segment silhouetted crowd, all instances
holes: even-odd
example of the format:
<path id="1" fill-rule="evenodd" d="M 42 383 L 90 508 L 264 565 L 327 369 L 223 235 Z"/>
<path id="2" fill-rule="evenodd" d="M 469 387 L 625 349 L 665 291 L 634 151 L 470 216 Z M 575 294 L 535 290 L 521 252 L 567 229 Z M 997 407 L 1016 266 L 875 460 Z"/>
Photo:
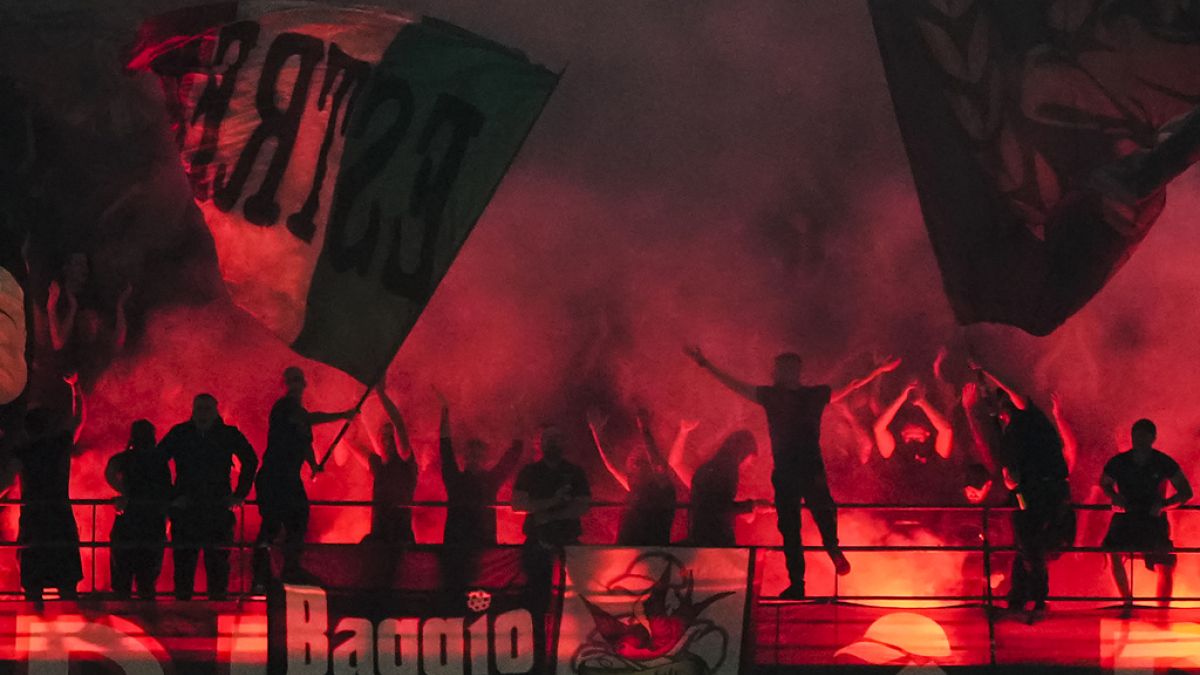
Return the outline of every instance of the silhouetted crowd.
<path id="1" fill-rule="evenodd" d="M 358 409 L 318 413 L 305 408 L 305 373 L 294 367 L 283 371 L 284 394 L 270 410 L 267 444 L 261 462 L 242 432 L 222 420 L 216 398 L 203 392 L 194 398 L 191 416 L 158 439 L 154 425 L 144 419 L 132 423 L 127 448 L 110 459 L 104 475 L 117 494 L 118 515 L 112 528 L 111 589 L 120 598 L 154 599 L 170 531 L 175 598 L 192 599 L 198 565 L 202 555 L 209 599 L 227 598 L 236 508 L 255 487 L 261 524 L 254 546 L 252 592 L 264 593 L 275 580 L 303 582 L 310 578 L 300 563 L 310 516 L 303 475 L 305 465 L 314 476 L 324 470 L 313 449 L 313 426 L 354 418 Z M 1074 441 L 1055 399 L 1054 419 L 988 371 L 971 363 L 974 380 L 962 383 L 953 404 L 962 411 L 939 410 L 913 382 L 880 411 L 872 436 L 882 462 L 946 462 L 962 444 L 972 456 L 957 482 L 961 498 L 976 504 L 1011 505 L 1015 549 L 1007 601 L 1011 610 L 1044 611 L 1049 590 L 1048 561 L 1074 542 L 1076 528 L 1068 484 Z M 515 470 L 511 506 L 525 515 L 522 557 L 531 609 L 549 609 L 554 563 L 563 547 L 579 542 L 592 491 L 586 471 L 568 458 L 562 429 L 543 426 L 538 439 L 539 459 L 517 470 L 525 446 L 516 439 L 493 466 L 485 465 L 486 446 L 475 439 L 455 450 L 448 402 L 441 394 L 439 461 L 448 504 L 442 543 L 443 586 L 450 592 L 465 592 L 473 582 L 482 552 L 496 543 L 495 507 L 498 492 Z M 687 354 L 727 388 L 764 409 L 773 459 L 774 507 L 791 584 L 779 596 L 791 601 L 806 597 L 800 507 L 808 507 L 837 574 L 849 574 L 852 566 L 839 546 L 837 514 L 822 454 L 821 426 L 826 407 L 839 404 L 899 367 L 899 359 L 886 359 L 868 374 L 839 388 L 801 385 L 801 358 L 792 352 L 776 357 L 772 384 L 754 387 L 713 365 L 698 348 Z M 688 494 L 689 534 L 680 544 L 704 547 L 736 546 L 735 520 L 754 506 L 738 499 L 740 466 L 758 452 L 749 431 L 732 432 L 708 458 L 692 470 L 682 456 L 694 423 L 685 421 L 666 452 L 655 439 L 648 411 L 637 414 L 640 446 L 618 467 L 604 441 L 606 419 L 600 411 L 589 412 L 588 424 L 602 463 L 628 495 L 614 543 L 624 546 L 671 546 L 672 526 L 682 495 Z M 82 575 L 78 534 L 69 499 L 70 463 L 86 412 L 77 377 L 67 377 L 72 403 L 70 416 L 39 406 L 26 412 L 20 443 L 15 443 L 22 493 L 19 540 L 22 585 L 29 600 L 40 602 L 46 588 L 72 599 Z M 1099 484 L 1118 510 L 1102 545 L 1112 553 L 1114 579 L 1129 608 L 1131 594 L 1120 557 L 1137 553 L 1160 572 L 1160 597 L 1169 598 L 1175 560 L 1165 511 L 1187 501 L 1193 493 L 1177 462 L 1152 447 L 1157 433 L 1150 420 L 1140 420 L 1132 429 L 1132 448 L 1108 461 Z M 378 450 L 361 449 L 373 478 L 371 528 L 364 542 L 389 545 L 414 543 L 411 510 L 420 470 L 402 413 L 381 381 L 374 389 L 387 416 Z M 965 414 L 971 442 L 956 444 L 951 414 Z M 892 426 L 896 419 L 919 412 L 933 431 Z M 279 544 L 283 563 L 277 576 L 271 563 L 270 547 Z M 1008 502 L 992 498 L 994 479 L 1007 487 Z"/>

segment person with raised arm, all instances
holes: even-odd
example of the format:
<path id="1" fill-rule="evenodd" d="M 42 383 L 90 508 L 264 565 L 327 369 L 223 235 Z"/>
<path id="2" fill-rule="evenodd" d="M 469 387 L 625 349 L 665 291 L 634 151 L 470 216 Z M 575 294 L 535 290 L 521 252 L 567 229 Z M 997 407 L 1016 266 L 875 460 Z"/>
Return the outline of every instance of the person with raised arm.
<path id="1" fill-rule="evenodd" d="M 416 453 L 410 439 L 407 426 L 399 408 L 387 393 L 387 381 L 383 377 L 374 389 L 388 420 L 382 424 L 378 434 L 381 452 L 370 452 L 366 457 L 372 477 L 372 495 L 371 530 L 362 541 L 394 545 L 415 543 L 412 521 L 412 509 L 420 468 Z"/>
<path id="2" fill-rule="evenodd" d="M 1153 447 L 1158 432 L 1155 425 L 1150 419 L 1141 419 L 1133 424 L 1131 432 L 1132 448 L 1109 459 L 1105 465 L 1099 485 L 1116 508 L 1102 546 L 1111 552 L 1110 559 L 1114 581 L 1123 599 L 1122 618 L 1129 618 L 1133 605 L 1131 586 L 1123 563 L 1126 556 L 1142 555 L 1148 569 L 1158 568 L 1157 596 L 1162 607 L 1169 607 L 1176 562 L 1166 511 L 1189 501 L 1194 494 L 1190 484 L 1177 462 L 1169 456 Z M 1171 497 L 1165 496 L 1168 484 L 1172 489 Z"/>
<path id="3" fill-rule="evenodd" d="M 77 585 L 82 579 L 78 529 L 70 502 L 69 490 L 72 456 L 86 420 L 86 407 L 77 375 L 71 374 L 64 378 L 72 393 L 72 411 L 70 415 L 44 407 L 31 408 L 25 415 L 25 436 L 16 448 L 15 455 L 20 464 L 21 506 L 18 537 L 21 584 L 27 600 L 41 604 L 45 588 L 55 588 L 63 599 L 77 599 Z"/>
<path id="4" fill-rule="evenodd" d="M 455 452 L 451 428 L 450 409 L 447 399 L 439 390 L 435 389 L 441 408 L 439 451 L 441 473 L 447 496 L 447 515 L 443 536 L 444 553 L 443 568 L 449 587 L 456 591 L 463 591 L 477 574 L 479 559 L 483 549 L 497 544 L 497 529 L 494 508 L 499 490 L 514 471 L 524 451 L 524 442 L 515 438 L 500 459 L 489 468 L 485 463 L 488 453 L 488 447 L 480 439 L 470 439 L 463 446 L 461 466 Z"/>
<path id="5" fill-rule="evenodd" d="M 665 546 L 669 544 L 676 506 L 677 494 L 672 470 L 653 437 L 649 413 L 643 409 L 638 411 L 637 420 L 642 443 L 628 455 L 624 472 L 612 461 L 605 450 L 600 434 L 607 422 L 598 411 L 589 411 L 588 422 L 594 442 L 605 466 L 613 477 L 630 496 L 621 516 L 616 543 L 621 546 Z"/>
<path id="6" fill-rule="evenodd" d="M 952 453 L 954 440 L 953 430 L 948 420 L 926 399 L 919 386 L 915 382 L 908 385 L 901 393 L 881 414 L 873 426 L 873 434 L 881 455 L 885 459 L 890 459 L 897 449 L 896 434 L 889 430 L 899 412 L 906 404 L 910 404 L 922 414 L 934 428 L 932 436 L 923 426 L 913 426 L 901 430 L 901 441 L 907 446 L 912 446 L 913 452 L 924 459 L 928 459 L 928 454 L 922 450 L 931 445 L 934 454 L 943 459 L 948 459 Z"/>
<path id="7" fill-rule="evenodd" d="M 1029 602 L 1033 603 L 1030 621 L 1045 611 L 1049 587 L 1048 560 L 1075 539 L 1075 515 L 1071 507 L 1067 465 L 1063 451 L 1064 443 L 1057 428 L 1031 400 L 1003 382 L 996 376 L 972 363 L 972 367 L 978 369 L 982 390 L 990 382 L 998 390 L 989 399 L 995 421 L 992 435 L 999 444 L 994 454 L 1001 468 L 1006 487 L 1012 492 L 1018 506 L 1012 517 L 1016 554 L 1014 558 L 1008 602 L 1009 611 L 1025 611 Z"/>
<path id="8" fill-rule="evenodd" d="M 774 462 L 773 481 L 778 528 L 782 536 L 790 583 L 779 597 L 798 600 L 805 596 L 804 574 L 805 568 L 800 529 L 801 521 L 799 509 L 802 501 L 810 511 L 821 534 L 822 542 L 839 575 L 849 574 L 850 565 L 838 544 L 836 508 L 829 489 L 820 444 L 821 416 L 827 405 L 840 400 L 884 374 L 895 370 L 900 364 L 899 359 L 889 359 L 866 376 L 835 390 L 828 385 L 806 386 L 801 383 L 802 358 L 796 353 L 782 353 L 775 358 L 773 384 L 765 386 L 755 386 L 734 377 L 712 364 L 697 346 L 686 349 L 687 355 L 725 386 L 746 399 L 762 406 L 766 413 Z"/>
<path id="9" fill-rule="evenodd" d="M 138 598 L 153 601 L 162 567 L 166 532 L 167 505 L 171 491 L 171 477 L 166 458 L 157 448 L 156 429 L 150 421 L 141 418 L 132 424 L 126 449 L 112 457 L 106 465 L 105 476 L 108 483 L 118 494 L 116 505 L 118 512 L 111 531 L 112 550 L 110 556 L 111 582 L 113 591 L 118 599 L 129 600 L 136 584 Z"/>
<path id="10" fill-rule="evenodd" d="M 193 598 L 196 568 L 203 550 L 208 598 L 222 601 L 227 597 L 230 569 L 230 553 L 236 520 L 233 509 L 243 504 L 253 484 L 259 460 L 252 446 L 239 429 L 225 423 L 219 412 L 217 399 L 212 394 L 202 393 L 194 397 L 190 419 L 173 427 L 158 444 L 167 461 L 174 463 L 175 475 L 170 514 L 174 569 L 174 594 L 179 601 Z M 231 491 L 230 482 L 235 456 L 240 467 L 236 485 Z"/>
<path id="11" fill-rule="evenodd" d="M 312 426 L 351 419 L 358 413 L 356 409 L 337 412 L 310 412 L 305 408 L 304 399 L 307 383 L 304 371 L 292 365 L 283 371 L 284 395 L 276 401 L 269 414 L 268 442 L 255 483 L 258 506 L 262 521 L 255 543 L 253 562 L 253 590 L 256 594 L 264 592 L 272 577 L 269 548 L 280 535 L 284 534 L 283 557 L 283 577 L 288 578 L 301 576 L 300 560 L 309 519 L 309 504 L 301 473 L 307 463 L 313 478 L 323 470 L 314 456 Z"/>

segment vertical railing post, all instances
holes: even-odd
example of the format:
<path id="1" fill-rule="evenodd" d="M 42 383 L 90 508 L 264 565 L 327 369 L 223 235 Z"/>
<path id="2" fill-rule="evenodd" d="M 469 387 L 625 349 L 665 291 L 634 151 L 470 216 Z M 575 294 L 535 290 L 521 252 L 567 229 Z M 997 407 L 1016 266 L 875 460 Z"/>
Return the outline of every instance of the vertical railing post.
<path id="1" fill-rule="evenodd" d="M 992 577 L 990 557 L 991 553 L 989 528 L 990 524 L 990 508 L 984 504 L 981 513 L 982 549 L 983 559 L 985 614 L 987 618 L 989 638 L 989 656 L 991 665 L 996 665 L 996 643 L 994 601 L 991 581 Z"/>
<path id="2" fill-rule="evenodd" d="M 92 501 L 91 508 L 91 591 L 94 595 L 97 591 L 96 580 L 96 558 L 98 549 L 97 524 L 97 518 L 96 516 L 98 504 Z"/>

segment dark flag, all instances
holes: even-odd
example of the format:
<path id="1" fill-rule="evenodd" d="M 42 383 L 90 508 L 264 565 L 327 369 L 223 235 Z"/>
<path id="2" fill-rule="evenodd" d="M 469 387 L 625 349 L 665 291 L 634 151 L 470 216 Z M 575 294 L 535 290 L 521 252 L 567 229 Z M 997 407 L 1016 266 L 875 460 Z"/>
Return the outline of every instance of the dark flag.
<path id="1" fill-rule="evenodd" d="M 332 365 L 370 385 L 394 356 L 482 213 L 556 83 L 557 76 L 517 52 L 443 22 L 411 18 L 371 8 L 339 8 L 312 3 L 260 0 L 216 4 L 176 11 L 145 22 L 128 64 L 131 70 L 151 70 L 161 78 L 194 195 L 214 238 L 222 274 L 234 300 L 307 357 Z"/>
<path id="2" fill-rule="evenodd" d="M 1011 324 L 1038 336 L 1051 333 L 1098 293 L 1132 253 L 1164 208 L 1166 184 L 1195 160 L 1200 128 L 1192 109 L 1200 102 L 1200 4 L 1180 1 L 1107 0 L 869 0 L 888 83 L 927 225 L 953 310 L 960 323 L 993 322 Z"/>

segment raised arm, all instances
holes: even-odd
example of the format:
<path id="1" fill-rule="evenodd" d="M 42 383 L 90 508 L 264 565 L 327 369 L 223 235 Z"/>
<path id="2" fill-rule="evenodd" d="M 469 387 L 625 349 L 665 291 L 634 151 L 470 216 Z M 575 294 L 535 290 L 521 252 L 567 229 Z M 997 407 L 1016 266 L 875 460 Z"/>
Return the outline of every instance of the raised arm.
<path id="1" fill-rule="evenodd" d="M 976 370 L 981 375 L 981 379 L 991 382 L 993 386 L 1005 392 L 1019 410 L 1026 410 L 1029 401 L 1015 390 L 1008 386 L 992 373 L 972 362 L 971 367 Z"/>
<path id="2" fill-rule="evenodd" d="M 399 409 L 386 393 L 385 386 L 382 382 L 376 389 L 376 393 L 386 413 L 394 428 L 397 442 L 403 457 L 416 457 L 410 439 L 403 417 Z"/>
<path id="3" fill-rule="evenodd" d="M 647 409 L 640 409 L 637 414 L 637 422 L 643 441 L 646 452 L 652 465 L 658 470 L 663 470 L 667 468 L 668 463 L 654 437 L 652 430 L 652 422 L 650 414 Z"/>
<path id="4" fill-rule="evenodd" d="M 994 431 L 989 436 L 989 431 L 979 422 L 978 417 L 981 407 L 979 395 L 979 386 L 974 383 L 969 382 L 963 386 L 961 400 L 968 426 L 971 432 L 977 454 L 982 464 L 987 467 L 988 471 L 994 475 L 997 467 L 992 450 Z"/>
<path id="5" fill-rule="evenodd" d="M 698 422 L 691 420 L 685 420 L 681 419 L 676 436 L 668 455 L 668 464 L 682 483 L 690 489 L 695 470 L 691 465 L 684 460 L 687 440 L 693 430 L 698 426 Z"/>
<path id="6" fill-rule="evenodd" d="M 831 397 L 831 403 L 835 403 L 840 401 L 848 396 L 855 391 L 869 384 L 883 374 L 893 371 L 898 368 L 901 362 L 900 358 L 887 358 L 884 363 L 876 368 L 865 377 L 853 380 L 842 388 L 834 391 Z"/>
<path id="7" fill-rule="evenodd" d="M 115 310 L 113 341 L 114 352 L 119 353 L 123 350 L 127 340 L 127 305 L 133 290 L 132 285 L 128 283 L 118 298 Z"/>
<path id="8" fill-rule="evenodd" d="M 1073 472 L 1078 453 L 1078 444 L 1077 437 L 1074 432 L 1064 413 L 1060 395 L 1056 391 L 1052 396 L 1052 413 L 1053 419 L 1063 443 L 1063 452 L 1069 473 Z"/>
<path id="9" fill-rule="evenodd" d="M 71 373 L 64 377 L 64 381 L 69 385 L 72 395 L 72 406 L 71 431 L 73 441 L 78 442 L 86 422 L 86 404 L 84 396 L 78 382 L 78 373 Z"/>
<path id="10" fill-rule="evenodd" d="M 52 281 L 49 287 L 47 307 L 48 323 L 52 346 L 55 351 L 60 351 L 64 348 L 72 333 L 78 308 L 78 300 L 72 292 L 66 291 L 67 308 L 65 313 L 60 315 L 57 309 L 58 302 L 63 292 L 62 286 L 56 281 Z"/>
<path id="11" fill-rule="evenodd" d="M 894 401 L 887 406 L 873 424 L 873 434 L 881 455 L 884 459 L 888 459 L 893 455 L 896 445 L 894 435 L 888 430 L 900 408 L 904 405 L 910 395 L 916 388 L 916 384 L 909 384 Z"/>
<path id="12" fill-rule="evenodd" d="M 587 414 L 587 422 L 592 438 L 604 465 L 609 472 L 625 491 L 629 492 L 631 490 L 629 478 L 623 471 L 612 462 L 601 441 L 600 434 L 607 421 L 606 417 L 596 409 L 590 409 Z"/>
<path id="13" fill-rule="evenodd" d="M 439 427 L 439 449 L 440 465 L 444 486 L 450 486 L 461 474 L 454 452 L 451 431 L 450 416 L 448 403 L 442 399 Z"/>
<path id="14" fill-rule="evenodd" d="M 755 386 L 740 380 L 720 369 L 708 361 L 699 347 L 692 346 L 685 349 L 685 353 L 702 368 L 708 371 L 719 382 L 735 393 L 752 402 L 758 403 Z"/>
<path id="15" fill-rule="evenodd" d="M 934 447 L 938 455 L 944 459 L 948 459 L 953 450 L 954 436 L 952 427 L 948 421 L 923 395 L 914 401 L 915 405 L 925 413 L 935 431 Z"/>

